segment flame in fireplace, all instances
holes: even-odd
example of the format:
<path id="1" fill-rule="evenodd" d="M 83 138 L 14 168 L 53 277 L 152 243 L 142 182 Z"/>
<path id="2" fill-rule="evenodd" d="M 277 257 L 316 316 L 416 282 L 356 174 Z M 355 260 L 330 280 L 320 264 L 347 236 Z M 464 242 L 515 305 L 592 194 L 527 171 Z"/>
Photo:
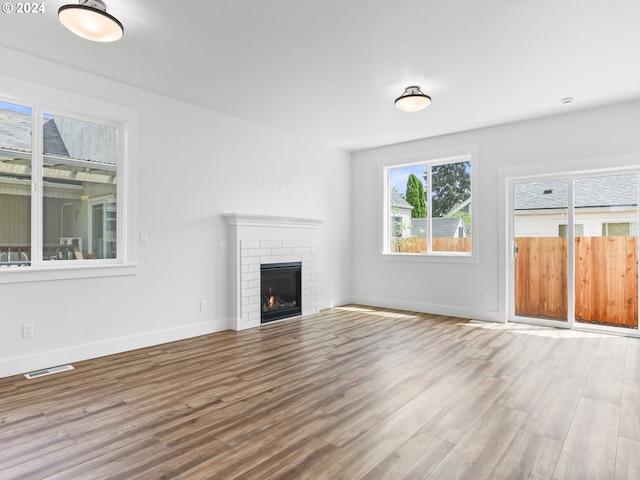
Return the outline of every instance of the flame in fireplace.
<path id="1" fill-rule="evenodd" d="M 292 301 L 288 301 L 283 299 L 280 294 L 274 294 L 271 285 L 268 288 L 268 293 L 263 293 L 262 298 L 262 311 L 267 312 L 273 310 L 277 310 L 285 308 L 297 307 L 297 302 L 295 299 Z"/>
<path id="2" fill-rule="evenodd" d="M 275 297 L 272 293 L 272 290 L 270 286 L 269 288 L 269 308 L 273 308 L 275 305 Z"/>

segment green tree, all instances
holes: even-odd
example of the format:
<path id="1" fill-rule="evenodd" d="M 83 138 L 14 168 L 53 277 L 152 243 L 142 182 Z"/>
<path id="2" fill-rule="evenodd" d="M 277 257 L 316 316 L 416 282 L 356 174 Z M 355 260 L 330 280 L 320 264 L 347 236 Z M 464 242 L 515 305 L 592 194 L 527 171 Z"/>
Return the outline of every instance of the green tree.
<path id="1" fill-rule="evenodd" d="M 414 207 L 412 211 L 412 218 L 426 218 L 426 205 L 424 185 L 416 175 L 410 174 L 407 181 L 405 200 Z"/>
<path id="2" fill-rule="evenodd" d="M 470 162 L 459 162 L 433 166 L 431 170 L 432 185 L 431 183 L 432 201 L 431 209 L 433 217 L 442 217 L 447 215 L 451 210 L 455 206 L 469 198 L 471 193 Z M 425 180 L 428 181 L 428 177 L 425 174 Z"/>

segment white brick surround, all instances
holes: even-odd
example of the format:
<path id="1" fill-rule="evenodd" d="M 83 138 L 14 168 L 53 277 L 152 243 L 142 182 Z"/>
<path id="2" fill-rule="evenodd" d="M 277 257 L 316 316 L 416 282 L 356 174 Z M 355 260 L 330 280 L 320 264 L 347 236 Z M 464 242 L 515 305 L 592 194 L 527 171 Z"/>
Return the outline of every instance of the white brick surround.
<path id="1" fill-rule="evenodd" d="M 230 328 L 240 330 L 259 326 L 261 317 L 260 284 L 260 265 L 287 262 L 302 262 L 302 315 L 316 313 L 318 301 L 317 255 L 317 231 L 323 220 L 259 215 L 225 214 L 230 227 L 230 235 L 229 239 L 231 284 L 230 289 L 232 318 Z"/>

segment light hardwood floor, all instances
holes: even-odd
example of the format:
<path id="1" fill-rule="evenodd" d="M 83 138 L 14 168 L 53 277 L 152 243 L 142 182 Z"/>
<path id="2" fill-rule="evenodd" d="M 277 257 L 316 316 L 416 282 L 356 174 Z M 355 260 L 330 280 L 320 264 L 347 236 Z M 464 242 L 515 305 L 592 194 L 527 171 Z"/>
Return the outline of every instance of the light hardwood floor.
<path id="1" fill-rule="evenodd" d="M 449 317 L 354 306 L 350 306 L 242 332 L 229 331 L 74 364 L 76 370 L 30 380 L 18 375 L 0 380 L 0 479 L 289 479 L 580 479 L 640 479 L 640 339 L 575 332 L 513 324 L 490 324 Z"/>

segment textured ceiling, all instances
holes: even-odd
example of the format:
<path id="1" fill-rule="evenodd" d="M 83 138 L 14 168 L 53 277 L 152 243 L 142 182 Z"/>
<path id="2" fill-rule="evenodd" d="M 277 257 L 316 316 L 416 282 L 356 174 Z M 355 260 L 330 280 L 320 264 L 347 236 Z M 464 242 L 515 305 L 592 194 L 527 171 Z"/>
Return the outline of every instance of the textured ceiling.
<path id="1" fill-rule="evenodd" d="M 255 0 L 171 2 L 167 1 L 107 0 L 108 11 L 125 24 L 125 38 L 113 44 L 98 44 L 76 37 L 59 24 L 56 11 L 65 1 L 46 2 L 45 14 L 0 14 L 0 45 L 278 129 L 348 150 L 354 150 L 625 101 L 640 99 L 640 0 L 373 0 L 361 1 Z M 393 108 L 393 101 L 407 86 L 417 84 L 434 99 L 432 105 L 419 113 L 404 113 Z M 572 106 L 561 105 L 562 97 L 576 97 Z"/>

